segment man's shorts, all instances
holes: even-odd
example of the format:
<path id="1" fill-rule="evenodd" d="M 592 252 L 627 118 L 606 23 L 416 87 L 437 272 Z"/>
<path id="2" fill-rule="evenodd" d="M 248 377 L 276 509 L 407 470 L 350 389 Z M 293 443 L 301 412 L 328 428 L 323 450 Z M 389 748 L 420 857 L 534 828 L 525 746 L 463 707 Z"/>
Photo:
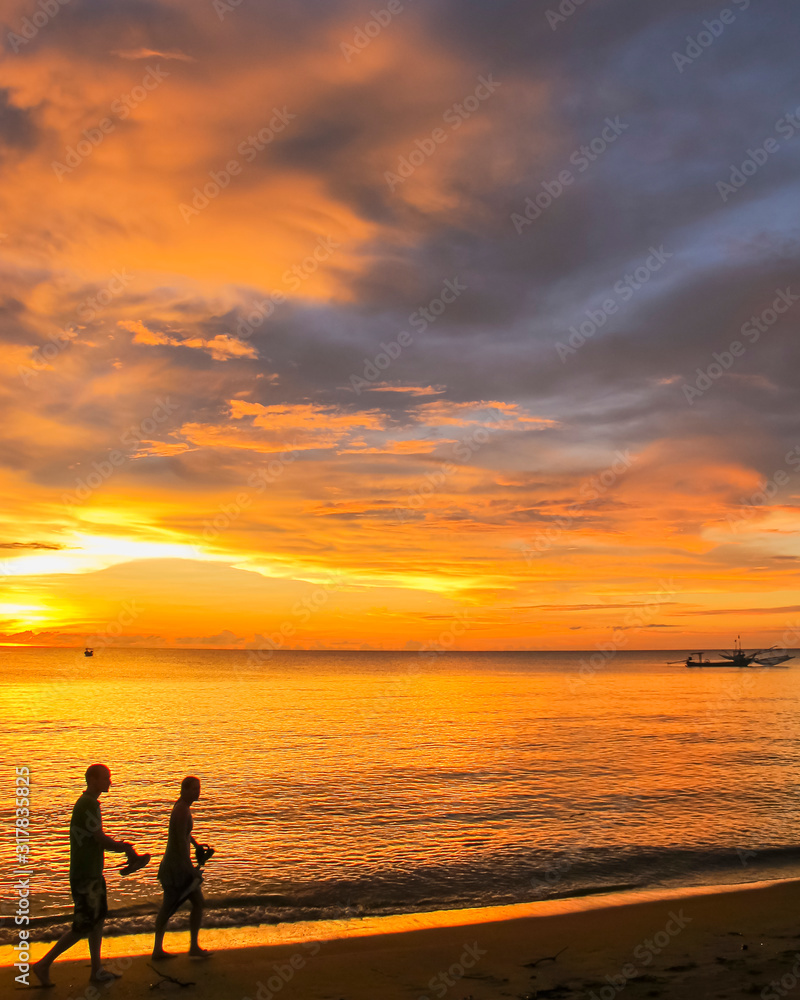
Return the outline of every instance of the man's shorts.
<path id="1" fill-rule="evenodd" d="M 202 901 L 202 890 L 203 876 L 197 871 L 193 877 L 188 877 L 178 882 L 174 882 L 168 879 L 161 879 L 164 896 L 164 903 L 171 914 L 175 912 L 189 899 L 197 893 Z"/>
<path id="2" fill-rule="evenodd" d="M 72 882 L 71 888 L 74 904 L 74 915 L 72 928 L 76 933 L 87 934 L 105 918 L 108 912 L 106 883 L 104 877 L 89 879 Z"/>

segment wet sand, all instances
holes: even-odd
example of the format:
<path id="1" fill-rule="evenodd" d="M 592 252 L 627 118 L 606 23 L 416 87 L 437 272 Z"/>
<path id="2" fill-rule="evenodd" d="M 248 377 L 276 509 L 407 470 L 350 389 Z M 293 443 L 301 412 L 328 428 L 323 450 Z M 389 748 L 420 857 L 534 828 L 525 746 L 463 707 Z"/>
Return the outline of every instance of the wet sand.
<path id="1" fill-rule="evenodd" d="M 108 966 L 124 975 L 110 987 L 89 988 L 87 958 L 59 959 L 50 972 L 56 987 L 45 995 L 90 1000 L 164 995 L 235 1000 L 301 1000 L 383 1000 L 529 998 L 586 998 L 611 1000 L 615 997 L 733 998 L 800 996 L 800 879 L 784 882 L 656 894 L 633 898 L 621 894 L 503 908 L 366 921 L 350 937 L 315 940 L 313 925 L 288 925 L 206 933 L 204 945 L 217 949 L 211 958 L 196 961 L 183 954 L 156 966 L 170 977 L 195 984 L 186 988 L 159 978 L 143 951 L 153 945 L 150 937 L 110 938 L 104 943 Z M 172 950 L 189 946 L 186 932 L 168 935 L 165 946 Z M 246 947 L 224 947 L 226 941 L 257 939 L 263 943 Z M 6 967 L 1 977 L 12 988 L 15 969 Z M 369 934 L 371 926 L 408 928 Z M 39 958 L 50 945 L 34 945 L 33 958 Z M 6 947 L 0 960 L 8 963 L 10 952 Z M 502 919 L 525 909 L 530 914 Z"/>

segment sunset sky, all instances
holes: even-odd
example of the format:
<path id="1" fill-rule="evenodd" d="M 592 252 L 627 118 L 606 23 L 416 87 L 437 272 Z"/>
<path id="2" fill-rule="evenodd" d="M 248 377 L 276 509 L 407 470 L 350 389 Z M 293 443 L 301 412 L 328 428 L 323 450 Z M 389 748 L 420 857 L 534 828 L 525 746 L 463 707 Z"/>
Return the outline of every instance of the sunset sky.
<path id="1" fill-rule="evenodd" d="M 796 75 L 800 7 L 790 0 L 716 2 L 401 0 L 3 0 L 0 75 L 0 331 L 2 338 L 2 642 L 52 645 L 115 642 L 145 646 L 407 648 L 440 641 L 465 649 L 586 649 L 613 640 L 621 648 L 729 647 L 739 631 L 748 645 L 800 644 L 800 408 L 798 399 L 800 88 Z"/>

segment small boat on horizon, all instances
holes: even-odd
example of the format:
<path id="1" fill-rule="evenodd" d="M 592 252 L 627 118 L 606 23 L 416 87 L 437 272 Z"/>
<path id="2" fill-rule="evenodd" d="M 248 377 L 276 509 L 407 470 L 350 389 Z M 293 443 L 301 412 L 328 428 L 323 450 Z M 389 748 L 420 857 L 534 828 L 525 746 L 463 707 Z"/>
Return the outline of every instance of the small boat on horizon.
<path id="1" fill-rule="evenodd" d="M 87 646 L 84 650 L 84 655 L 85 657 L 89 657 L 93 656 L 93 649 Z"/>
<path id="2" fill-rule="evenodd" d="M 751 668 L 756 669 L 760 667 L 789 669 L 785 662 L 795 657 L 785 652 L 771 653 L 780 647 L 773 646 L 766 650 L 759 650 L 749 653 L 743 649 L 740 636 L 738 636 L 731 651 L 720 651 L 717 655 L 723 658 L 719 660 L 703 659 L 704 652 L 690 653 L 684 661 L 669 661 L 673 663 L 684 662 L 687 668 L 724 667 Z M 696 656 L 697 660 L 692 659 Z"/>

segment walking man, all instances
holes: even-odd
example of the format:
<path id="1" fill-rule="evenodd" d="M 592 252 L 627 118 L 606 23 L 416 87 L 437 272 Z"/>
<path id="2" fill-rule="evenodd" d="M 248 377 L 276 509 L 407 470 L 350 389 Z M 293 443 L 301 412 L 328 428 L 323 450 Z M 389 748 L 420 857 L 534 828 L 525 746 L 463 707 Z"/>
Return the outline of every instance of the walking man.
<path id="1" fill-rule="evenodd" d="M 92 764 L 85 773 L 86 788 L 73 807 L 70 825 L 70 886 L 74 904 L 73 927 L 63 935 L 43 958 L 30 967 L 42 986 L 54 986 L 49 977 L 49 969 L 54 960 L 84 937 L 88 937 L 91 962 L 90 982 L 107 982 L 120 976 L 101 967 L 101 952 L 103 925 L 108 911 L 106 883 L 103 876 L 104 852 L 125 853 L 130 864 L 139 858 L 130 842 L 116 840 L 103 832 L 99 796 L 111 788 L 111 774 L 109 768 L 101 764 Z"/>
<path id="2" fill-rule="evenodd" d="M 156 919 L 154 948 L 152 954 L 153 959 L 167 959 L 174 956 L 163 949 L 163 939 L 168 920 L 187 899 L 191 903 L 190 924 L 190 956 L 205 957 L 212 953 L 200 947 L 198 939 L 202 918 L 204 899 L 201 889 L 202 877 L 200 870 L 193 865 L 191 857 L 191 845 L 200 853 L 203 849 L 192 836 L 193 822 L 191 807 L 200 797 L 201 785 L 199 778 L 189 775 L 182 780 L 180 796 L 172 808 L 169 822 L 167 847 L 158 872 L 158 877 L 162 884 L 164 896 L 163 903 Z M 202 852 L 198 863 L 202 864 Z"/>

